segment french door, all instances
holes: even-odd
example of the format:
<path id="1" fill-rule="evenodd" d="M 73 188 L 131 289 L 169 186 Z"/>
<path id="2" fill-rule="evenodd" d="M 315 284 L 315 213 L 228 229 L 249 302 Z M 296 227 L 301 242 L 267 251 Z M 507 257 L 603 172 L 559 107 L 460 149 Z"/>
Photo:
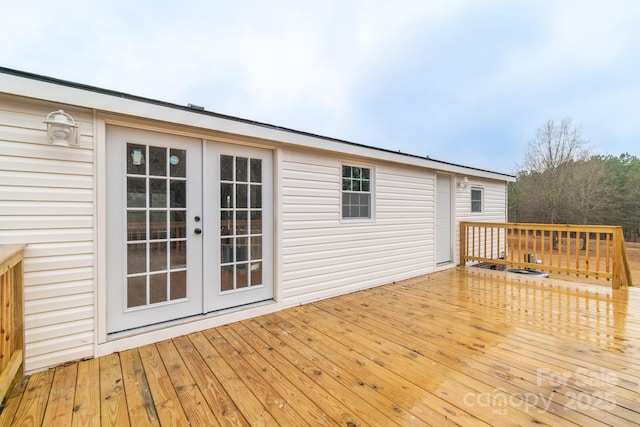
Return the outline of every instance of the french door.
<path id="1" fill-rule="evenodd" d="M 272 177 L 271 155 L 270 151 L 231 146 L 199 139 L 121 127 L 109 126 L 107 130 L 107 207 L 107 333 L 113 333 L 273 298 L 272 245 Z"/>

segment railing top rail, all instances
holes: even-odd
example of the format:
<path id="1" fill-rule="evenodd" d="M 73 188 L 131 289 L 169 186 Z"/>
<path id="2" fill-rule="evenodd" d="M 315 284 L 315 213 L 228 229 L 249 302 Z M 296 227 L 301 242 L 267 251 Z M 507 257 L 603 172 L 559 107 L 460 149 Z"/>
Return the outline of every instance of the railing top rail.
<path id="1" fill-rule="evenodd" d="M 561 224 L 522 223 L 513 223 L 487 222 L 463 221 L 460 226 L 494 227 L 493 228 L 519 229 L 538 230 L 577 231 L 608 232 L 612 232 L 622 227 L 618 226 L 596 225 Z"/>

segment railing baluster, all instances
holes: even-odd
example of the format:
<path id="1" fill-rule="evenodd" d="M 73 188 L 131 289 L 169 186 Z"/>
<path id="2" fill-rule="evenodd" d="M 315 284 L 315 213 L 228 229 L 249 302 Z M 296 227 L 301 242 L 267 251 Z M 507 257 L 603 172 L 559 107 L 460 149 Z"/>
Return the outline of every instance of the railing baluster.
<path id="1" fill-rule="evenodd" d="M 534 268 L 551 273 L 580 276 L 591 278 L 611 280 L 613 286 L 632 285 L 621 227 L 538 224 L 461 222 L 461 263 L 476 262 L 492 264 L 512 268 Z M 529 253 L 534 255 L 532 259 L 528 258 Z M 601 270 L 604 263 L 605 271 Z"/>

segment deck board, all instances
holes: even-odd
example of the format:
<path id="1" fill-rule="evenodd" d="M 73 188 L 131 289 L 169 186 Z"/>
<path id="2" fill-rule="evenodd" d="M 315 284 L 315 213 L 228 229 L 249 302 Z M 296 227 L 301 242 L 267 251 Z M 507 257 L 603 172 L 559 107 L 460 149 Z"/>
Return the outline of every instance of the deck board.
<path id="1" fill-rule="evenodd" d="M 209 425 L 234 426 L 312 425 L 375 426 L 466 425 L 470 426 L 523 425 L 603 425 L 630 426 L 640 424 L 640 288 L 613 290 L 608 287 L 550 280 L 517 280 L 502 273 L 454 269 L 321 301 L 95 359 L 73 363 L 40 372 L 19 383 L 9 395 L 0 418 L 0 425 L 149 426 Z"/>

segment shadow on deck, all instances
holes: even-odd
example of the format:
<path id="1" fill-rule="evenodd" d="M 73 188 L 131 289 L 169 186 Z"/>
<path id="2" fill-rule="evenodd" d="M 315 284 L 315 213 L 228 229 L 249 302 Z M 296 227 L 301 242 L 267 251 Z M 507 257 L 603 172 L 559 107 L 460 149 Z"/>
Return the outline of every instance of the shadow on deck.
<path id="1" fill-rule="evenodd" d="M 499 272 L 458 268 L 338 297 L 115 354 L 33 374 L 12 390 L 0 418 L 0 425 L 131 425 L 135 426 L 220 425 L 493 425 L 636 425 L 639 421 L 640 337 L 640 288 L 621 289 L 544 279 L 513 278 Z"/>

